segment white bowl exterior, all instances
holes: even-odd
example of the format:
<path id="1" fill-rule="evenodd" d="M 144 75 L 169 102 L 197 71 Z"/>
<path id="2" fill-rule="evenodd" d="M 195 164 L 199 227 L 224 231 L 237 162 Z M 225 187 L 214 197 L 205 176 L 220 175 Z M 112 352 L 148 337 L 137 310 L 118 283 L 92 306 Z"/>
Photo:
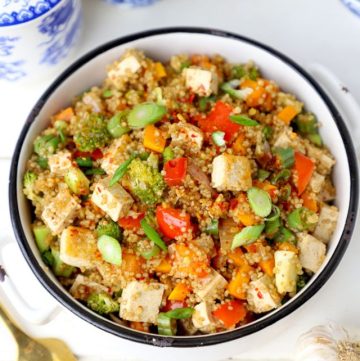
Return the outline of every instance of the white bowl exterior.
<path id="1" fill-rule="evenodd" d="M 340 240 L 348 212 L 350 196 L 350 173 L 348 161 L 343 141 L 335 122 L 327 106 L 310 83 L 299 73 L 279 58 L 264 50 L 249 43 L 230 38 L 196 33 L 171 33 L 169 34 L 157 35 L 133 41 L 119 46 L 100 54 L 70 75 L 51 95 L 27 133 L 19 160 L 18 171 L 18 199 L 22 222 L 27 239 L 31 241 L 31 247 L 39 262 L 55 283 L 62 288 L 53 275 L 46 268 L 43 264 L 33 238 L 30 225 L 31 217 L 27 201 L 21 191 L 21 181 L 26 162 L 31 153 L 33 141 L 38 133 L 47 126 L 51 115 L 70 104 L 74 97 L 92 86 L 101 84 L 106 75 L 106 67 L 121 56 L 125 49 L 136 48 L 143 50 L 148 56 L 166 62 L 173 54 L 188 53 L 220 54 L 233 63 L 245 62 L 251 59 L 259 66 L 265 77 L 276 81 L 282 89 L 296 95 L 305 105 L 306 109 L 316 114 L 321 124 L 320 133 L 326 144 L 337 159 L 333 174 L 333 179 L 337 192 L 336 204 L 340 212 L 338 223 L 332 239 L 329 243 L 326 259 L 317 274 L 321 272 L 332 256 Z M 278 311 L 275 310 L 264 317 L 268 317 Z M 300 293 L 293 298 L 290 302 L 298 297 Z M 314 276 L 310 283 L 316 281 Z"/>

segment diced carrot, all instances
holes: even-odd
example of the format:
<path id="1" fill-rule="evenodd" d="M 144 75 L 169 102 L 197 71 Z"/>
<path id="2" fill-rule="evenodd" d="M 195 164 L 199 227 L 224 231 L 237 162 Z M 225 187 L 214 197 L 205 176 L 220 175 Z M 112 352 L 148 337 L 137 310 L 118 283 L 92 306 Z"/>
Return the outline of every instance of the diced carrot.
<path id="1" fill-rule="evenodd" d="M 205 55 L 204 55 L 195 54 L 191 56 L 191 63 L 195 65 L 197 65 L 205 69 L 210 69 L 212 64 L 211 63 L 208 57 Z"/>
<path id="2" fill-rule="evenodd" d="M 190 292 L 190 288 L 184 283 L 178 283 L 174 288 L 170 294 L 168 298 L 169 300 L 176 301 L 184 301 Z"/>
<path id="3" fill-rule="evenodd" d="M 54 118 L 55 120 L 59 120 L 70 121 L 72 117 L 74 114 L 73 108 L 71 107 L 69 107 L 64 109 L 55 115 Z"/>
<path id="4" fill-rule="evenodd" d="M 149 328 L 148 325 L 142 322 L 139 322 L 134 321 L 130 322 L 130 327 L 135 330 L 143 332 L 149 332 Z"/>
<path id="5" fill-rule="evenodd" d="M 135 254 L 131 253 L 124 249 L 122 255 L 122 262 L 121 266 L 122 272 L 126 275 L 127 273 L 129 277 L 133 277 L 137 275 L 141 275 L 143 272 L 143 266 L 144 262 L 143 258 L 138 256 Z"/>
<path id="6" fill-rule="evenodd" d="M 247 96 L 246 101 L 247 105 L 251 107 L 259 107 L 264 109 L 267 111 L 271 111 L 274 105 L 273 102 L 273 98 L 271 94 L 267 89 L 268 86 L 271 86 L 274 91 L 278 90 L 267 80 L 258 78 L 258 81 L 247 79 L 241 83 L 241 89 L 248 88 L 254 89 L 253 92 Z M 260 86 L 260 80 L 263 83 Z"/>
<path id="7" fill-rule="evenodd" d="M 249 283 L 251 279 L 250 277 L 250 273 L 253 269 L 252 268 L 248 263 L 245 263 L 239 267 L 234 276 L 229 283 L 227 289 L 228 287 L 229 294 L 230 294 L 234 297 L 240 299 L 246 299 L 246 293 L 245 286 Z"/>
<path id="8" fill-rule="evenodd" d="M 230 252 L 229 252 L 227 256 L 229 260 L 231 260 L 233 264 L 234 264 L 239 267 L 243 266 L 245 264 L 249 264 L 244 256 L 244 254 L 241 249 L 242 248 L 237 248 Z"/>
<path id="9" fill-rule="evenodd" d="M 163 152 L 164 148 L 165 148 L 166 140 L 162 135 L 160 130 L 153 125 L 149 125 L 145 127 L 144 136 L 144 143 L 143 141 L 144 147 L 145 147 L 159 153 Z"/>
<path id="10" fill-rule="evenodd" d="M 247 314 L 246 308 L 243 302 L 237 300 L 233 300 L 221 304 L 216 310 L 212 313 L 214 317 L 222 321 L 225 327 L 230 328 L 234 326 L 239 322 L 244 320 Z"/>
<path id="11" fill-rule="evenodd" d="M 296 187 L 297 185 L 298 193 L 299 195 L 303 193 L 309 182 L 312 176 L 315 166 L 312 160 L 303 154 L 299 152 L 295 152 L 295 160 L 294 169 L 295 169 L 297 173 L 297 178 L 298 176 Z"/>
<path id="12" fill-rule="evenodd" d="M 303 201 L 303 206 L 314 212 L 317 212 L 318 210 L 318 204 L 316 200 L 306 191 L 303 193 L 302 193 L 301 197 Z"/>
<path id="13" fill-rule="evenodd" d="M 263 272 L 267 275 L 271 277 L 273 277 L 274 273 L 275 262 L 273 256 L 272 256 L 265 260 L 261 260 L 259 263 L 259 265 Z"/>
<path id="14" fill-rule="evenodd" d="M 169 259 L 167 258 L 165 258 L 161 260 L 160 264 L 159 264 L 155 267 L 155 271 L 161 273 L 169 273 L 171 271 L 172 267 L 172 266 Z"/>
<path id="15" fill-rule="evenodd" d="M 298 114 L 298 110 L 294 107 L 290 105 L 284 108 L 277 114 L 278 118 L 288 125 L 294 117 Z"/>
<path id="16" fill-rule="evenodd" d="M 246 153 L 246 149 L 243 144 L 245 137 L 243 133 L 240 133 L 234 142 L 232 146 L 232 147 L 234 154 L 241 155 L 245 155 Z"/>
<path id="17" fill-rule="evenodd" d="M 293 244 L 289 242 L 279 242 L 277 245 L 277 249 L 280 250 L 287 251 L 291 251 L 297 254 L 299 253 L 299 249 Z"/>
<path id="18" fill-rule="evenodd" d="M 157 78 L 159 79 L 165 77 L 166 77 L 167 74 L 165 69 L 162 63 L 158 62 L 157 62 L 154 64 L 155 68 L 155 73 Z"/>

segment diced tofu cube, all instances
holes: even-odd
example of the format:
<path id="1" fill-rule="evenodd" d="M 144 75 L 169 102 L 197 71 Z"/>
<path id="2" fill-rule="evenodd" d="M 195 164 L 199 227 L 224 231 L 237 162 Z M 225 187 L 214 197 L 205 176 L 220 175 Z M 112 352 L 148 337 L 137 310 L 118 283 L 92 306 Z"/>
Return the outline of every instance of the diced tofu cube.
<path id="1" fill-rule="evenodd" d="M 320 267 L 324 261 L 326 252 L 326 248 L 325 244 L 309 234 L 303 233 L 298 234 L 298 247 L 300 250 L 300 254 L 299 258 L 302 266 L 305 270 L 310 271 L 315 273 Z"/>
<path id="2" fill-rule="evenodd" d="M 248 305 L 249 309 L 255 313 L 261 313 L 269 311 L 276 308 L 280 306 L 281 300 L 280 296 L 277 292 L 274 284 L 272 280 L 269 276 L 265 275 L 260 278 L 254 281 L 250 282 L 249 287 L 247 293 L 247 297 Z"/>
<path id="3" fill-rule="evenodd" d="M 330 174 L 332 167 L 336 164 L 335 160 L 329 152 L 324 148 L 318 148 L 314 145 L 308 144 L 307 147 L 308 156 L 315 159 L 317 162 L 317 169 L 320 173 L 325 175 Z"/>
<path id="4" fill-rule="evenodd" d="M 337 222 L 339 214 L 338 208 L 334 206 L 323 204 L 321 208 L 318 222 L 313 235 L 317 238 L 325 243 L 328 243 L 336 227 Z"/>
<path id="5" fill-rule="evenodd" d="M 130 74 L 134 74 L 141 68 L 141 64 L 138 58 L 134 55 L 129 55 L 122 60 L 112 69 L 108 72 L 108 77 L 111 79 L 124 76 Z"/>
<path id="6" fill-rule="evenodd" d="M 185 123 L 178 123 L 172 125 L 170 131 L 172 139 L 172 145 L 179 146 L 185 149 L 191 153 L 197 153 L 201 150 L 203 143 L 204 136 L 202 131 L 197 127 L 193 125 Z"/>
<path id="7" fill-rule="evenodd" d="M 56 235 L 62 232 L 64 228 L 70 224 L 75 217 L 77 212 L 81 207 L 67 189 L 59 192 L 57 196 L 45 207 L 42 213 L 41 218 L 51 231 L 52 233 Z"/>
<path id="8" fill-rule="evenodd" d="M 121 185 L 117 183 L 110 187 L 109 184 L 111 177 L 107 177 L 94 185 L 94 191 L 91 198 L 92 202 L 104 211 L 112 220 L 116 222 L 119 218 L 126 215 L 130 209 L 133 203 L 133 199 L 125 190 Z"/>
<path id="9" fill-rule="evenodd" d="M 147 322 L 157 324 L 157 317 L 159 312 L 159 308 L 161 304 L 164 291 L 164 285 L 157 283 L 153 283 L 147 284 L 142 282 L 134 281 L 126 286 L 123 290 L 121 298 L 120 317 L 128 321 Z"/>
<path id="10" fill-rule="evenodd" d="M 105 170 L 108 175 L 113 175 L 120 164 L 124 162 L 127 158 L 126 147 L 131 142 L 131 138 L 126 134 L 119 138 L 115 139 L 104 153 L 101 164 L 101 168 Z"/>
<path id="11" fill-rule="evenodd" d="M 275 283 L 277 290 L 280 294 L 291 293 L 296 292 L 296 285 L 298 273 L 301 271 L 301 266 L 298 257 L 294 252 L 290 251 L 285 251 L 279 250 L 274 253 L 275 262 L 275 266 L 274 270 L 275 274 Z"/>
<path id="12" fill-rule="evenodd" d="M 97 242 L 93 232 L 88 229 L 80 227 L 69 226 L 62 233 L 60 237 L 60 259 L 65 263 L 72 266 L 82 268 L 91 268 L 94 266 L 96 251 L 97 253 Z"/>
<path id="13" fill-rule="evenodd" d="M 71 153 L 67 151 L 62 151 L 48 157 L 48 163 L 50 170 L 50 172 L 54 174 L 59 176 L 63 176 L 72 166 L 72 164 Z"/>
<path id="14" fill-rule="evenodd" d="M 212 270 L 211 274 L 204 278 L 195 285 L 193 285 L 194 291 L 201 300 L 206 301 L 214 299 L 219 294 L 221 294 L 228 284 L 225 278 L 215 270 Z"/>
<path id="15" fill-rule="evenodd" d="M 318 173 L 319 172 L 314 171 L 310 180 L 309 185 L 310 189 L 315 193 L 317 193 L 321 192 L 325 182 L 325 176 Z"/>
<path id="16" fill-rule="evenodd" d="M 186 86 L 190 89 L 195 93 L 201 96 L 208 96 L 212 94 L 212 93 L 216 94 L 218 89 L 218 80 L 217 76 L 214 72 L 197 68 L 187 68 L 182 71 L 185 77 Z"/>
<path id="17" fill-rule="evenodd" d="M 213 187 L 220 191 L 245 191 L 249 189 L 252 185 L 251 170 L 251 166 L 249 161 L 246 157 L 242 156 L 238 156 L 227 154 L 222 154 L 214 158 L 213 162 L 212 177 L 212 183 Z"/>
<path id="18" fill-rule="evenodd" d="M 106 292 L 106 294 L 109 290 L 108 288 L 96 282 L 90 280 L 89 278 L 80 274 L 78 275 L 77 275 L 73 284 L 70 289 L 70 294 L 77 299 L 86 300 L 91 293 L 95 292 L 99 293 L 102 292 Z"/>
<path id="19" fill-rule="evenodd" d="M 280 134 L 277 138 L 274 143 L 274 147 L 277 147 L 286 148 L 291 146 L 291 140 L 287 132 L 284 131 L 280 133 Z"/>
<path id="20" fill-rule="evenodd" d="M 209 328 L 213 325 L 214 327 L 214 320 L 212 316 L 210 307 L 207 303 L 203 301 L 195 306 L 194 308 L 194 312 L 192 316 L 192 320 L 193 324 L 196 328 L 204 331 Z"/>

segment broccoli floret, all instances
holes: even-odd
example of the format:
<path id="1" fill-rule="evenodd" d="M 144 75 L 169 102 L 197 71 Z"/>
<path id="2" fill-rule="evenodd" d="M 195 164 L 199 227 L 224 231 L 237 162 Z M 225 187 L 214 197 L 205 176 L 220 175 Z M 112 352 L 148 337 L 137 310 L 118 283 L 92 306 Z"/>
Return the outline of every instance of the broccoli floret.
<path id="1" fill-rule="evenodd" d="M 24 193 L 28 199 L 35 202 L 36 201 L 40 198 L 39 197 L 35 192 L 34 189 L 35 183 L 37 179 L 37 175 L 33 172 L 32 171 L 28 171 L 24 174 L 23 183 L 23 189 Z"/>
<path id="2" fill-rule="evenodd" d="M 41 157 L 46 158 L 47 156 L 55 153 L 57 149 L 60 142 L 60 138 L 58 136 L 51 134 L 46 134 L 48 135 L 44 135 L 38 136 L 34 142 L 34 149 L 35 153 L 39 155 Z"/>
<path id="3" fill-rule="evenodd" d="M 98 237 L 105 235 L 112 237 L 118 240 L 122 240 L 123 236 L 120 228 L 118 224 L 112 220 L 108 220 L 103 222 L 99 223 L 96 229 Z"/>
<path id="4" fill-rule="evenodd" d="M 130 184 L 130 191 L 144 203 L 150 205 L 157 203 L 160 199 L 162 195 L 165 185 L 163 178 L 159 172 L 147 163 L 137 158 L 130 163 L 127 173 L 129 178 Z"/>
<path id="5" fill-rule="evenodd" d="M 100 314 L 107 314 L 111 313 L 118 312 L 120 307 L 118 302 L 112 299 L 111 296 L 104 292 L 100 292 L 102 293 L 93 293 L 88 297 L 87 302 L 87 306 L 94 311 Z"/>
<path id="6" fill-rule="evenodd" d="M 78 122 L 77 127 L 77 131 L 74 136 L 74 140 L 77 147 L 80 151 L 92 151 L 98 148 L 101 148 L 105 146 L 109 143 L 111 139 L 111 135 L 108 131 L 106 122 L 102 116 L 95 114 L 91 114 L 88 118 L 82 119 Z"/>

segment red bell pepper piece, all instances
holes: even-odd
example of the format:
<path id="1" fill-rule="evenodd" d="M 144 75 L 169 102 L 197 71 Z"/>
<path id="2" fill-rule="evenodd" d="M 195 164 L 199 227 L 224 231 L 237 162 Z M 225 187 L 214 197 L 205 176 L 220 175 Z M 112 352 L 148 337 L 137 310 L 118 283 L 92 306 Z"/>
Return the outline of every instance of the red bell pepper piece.
<path id="1" fill-rule="evenodd" d="M 124 229 L 138 229 L 141 227 L 140 222 L 144 217 L 146 215 L 143 213 L 141 213 L 136 216 L 138 217 L 133 217 L 129 216 L 121 218 L 118 220 L 118 224 Z"/>
<path id="2" fill-rule="evenodd" d="M 187 171 L 187 158 L 181 157 L 182 158 L 178 158 L 167 161 L 164 166 L 165 173 L 165 177 L 164 178 L 166 183 L 170 186 L 174 186 L 181 185 L 183 182 L 185 178 Z"/>
<path id="3" fill-rule="evenodd" d="M 226 328 L 231 328 L 239 322 L 245 319 L 247 312 L 243 302 L 236 300 L 232 300 L 234 301 L 229 301 L 222 304 L 212 313 L 214 317 L 222 321 Z"/>
<path id="4" fill-rule="evenodd" d="M 190 219 L 190 215 L 186 214 L 179 210 L 172 208 L 165 208 L 159 205 L 156 210 L 156 214 L 157 222 L 161 232 L 167 237 L 172 239 L 183 234 L 191 229 L 192 229 Z"/>
<path id="5" fill-rule="evenodd" d="M 306 156 L 299 152 L 295 152 L 295 161 L 294 168 L 296 171 L 298 176 L 297 187 L 298 193 L 299 195 L 303 193 L 303 192 L 307 186 L 312 176 L 315 166 L 312 160 Z"/>
<path id="6" fill-rule="evenodd" d="M 206 117 L 199 120 L 199 125 L 202 130 L 207 133 L 212 133 L 215 131 L 222 131 L 226 133 L 224 137 L 225 141 L 231 140 L 235 133 L 240 129 L 240 125 L 233 122 L 229 118 L 233 110 L 231 106 L 221 101 L 217 101 L 214 107 Z"/>

